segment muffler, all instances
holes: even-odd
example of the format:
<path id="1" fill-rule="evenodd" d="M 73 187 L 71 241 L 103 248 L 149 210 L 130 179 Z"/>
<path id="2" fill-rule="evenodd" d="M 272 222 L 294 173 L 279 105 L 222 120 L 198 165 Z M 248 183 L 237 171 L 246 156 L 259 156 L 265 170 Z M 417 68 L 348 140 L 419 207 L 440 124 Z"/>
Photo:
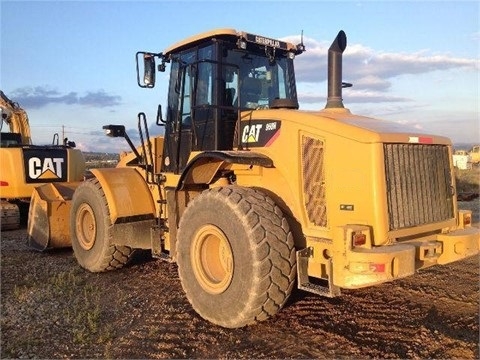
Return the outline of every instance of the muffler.
<path id="1" fill-rule="evenodd" d="M 330 47 L 328 53 L 328 96 L 325 108 L 344 108 L 342 96 L 342 55 L 347 45 L 347 39 L 344 31 L 340 31 Z"/>

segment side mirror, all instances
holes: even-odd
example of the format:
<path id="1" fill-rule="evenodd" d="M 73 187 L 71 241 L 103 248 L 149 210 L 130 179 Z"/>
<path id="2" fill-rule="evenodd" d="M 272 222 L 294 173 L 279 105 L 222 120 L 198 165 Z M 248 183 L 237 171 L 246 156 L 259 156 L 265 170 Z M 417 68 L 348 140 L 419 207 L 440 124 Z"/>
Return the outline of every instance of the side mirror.
<path id="1" fill-rule="evenodd" d="M 155 58 L 155 54 L 143 52 L 137 52 L 136 56 L 137 74 L 137 82 L 140 87 L 145 88 L 153 88 L 155 85 L 155 73 L 156 69 Z M 141 79 L 140 73 L 144 72 L 143 73 L 143 78 Z M 142 61 L 140 57 L 144 59 Z"/>

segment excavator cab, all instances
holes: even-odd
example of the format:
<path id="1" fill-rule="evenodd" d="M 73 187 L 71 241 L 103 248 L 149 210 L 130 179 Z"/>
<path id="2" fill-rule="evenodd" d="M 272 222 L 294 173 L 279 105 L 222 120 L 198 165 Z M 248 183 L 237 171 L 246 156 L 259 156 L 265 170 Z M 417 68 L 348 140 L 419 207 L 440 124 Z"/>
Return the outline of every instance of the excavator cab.
<path id="1" fill-rule="evenodd" d="M 0 132 L 0 147 L 6 147 L 17 146 L 21 144 L 21 135 L 18 133 L 10 133 Z"/>

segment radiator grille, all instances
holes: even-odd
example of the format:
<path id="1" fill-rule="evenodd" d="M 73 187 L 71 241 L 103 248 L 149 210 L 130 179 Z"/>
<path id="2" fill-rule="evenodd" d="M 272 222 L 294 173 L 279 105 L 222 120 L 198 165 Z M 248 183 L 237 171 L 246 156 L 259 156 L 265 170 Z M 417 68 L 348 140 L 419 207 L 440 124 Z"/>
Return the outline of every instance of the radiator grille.
<path id="1" fill-rule="evenodd" d="M 388 208 L 389 212 L 389 230 L 394 230 L 443 221 L 453 217 L 453 192 L 448 147 L 441 145 L 403 144 L 384 144 L 385 164 Z"/>
<path id="2" fill-rule="evenodd" d="M 309 220 L 309 221 L 318 226 L 327 227 L 327 218 L 325 196 L 324 153 L 324 144 L 322 141 L 306 136 L 302 136 L 302 161 L 303 183 L 305 206 Z"/>

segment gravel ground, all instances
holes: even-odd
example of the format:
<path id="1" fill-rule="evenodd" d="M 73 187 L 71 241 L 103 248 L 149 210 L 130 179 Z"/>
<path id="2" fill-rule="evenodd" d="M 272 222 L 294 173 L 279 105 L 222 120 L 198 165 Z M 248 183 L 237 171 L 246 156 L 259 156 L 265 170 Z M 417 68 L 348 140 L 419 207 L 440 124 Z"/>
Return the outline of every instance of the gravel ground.
<path id="1" fill-rule="evenodd" d="M 79 268 L 70 249 L 38 254 L 26 247 L 26 229 L 1 232 L 1 358 L 240 358 L 446 358 L 479 359 L 479 257 L 473 257 L 457 263 L 427 269 L 414 276 L 391 283 L 365 289 L 344 292 L 340 298 L 327 299 L 296 290 L 286 306 L 277 316 L 254 326 L 231 330 L 217 327 L 200 318 L 191 308 L 182 290 L 174 264 L 153 260 L 145 253 L 138 253 L 133 262 L 122 270 L 100 274 L 89 273 Z M 475 219 L 478 223 L 478 200 L 473 203 L 461 203 L 459 207 L 476 209 Z"/>

